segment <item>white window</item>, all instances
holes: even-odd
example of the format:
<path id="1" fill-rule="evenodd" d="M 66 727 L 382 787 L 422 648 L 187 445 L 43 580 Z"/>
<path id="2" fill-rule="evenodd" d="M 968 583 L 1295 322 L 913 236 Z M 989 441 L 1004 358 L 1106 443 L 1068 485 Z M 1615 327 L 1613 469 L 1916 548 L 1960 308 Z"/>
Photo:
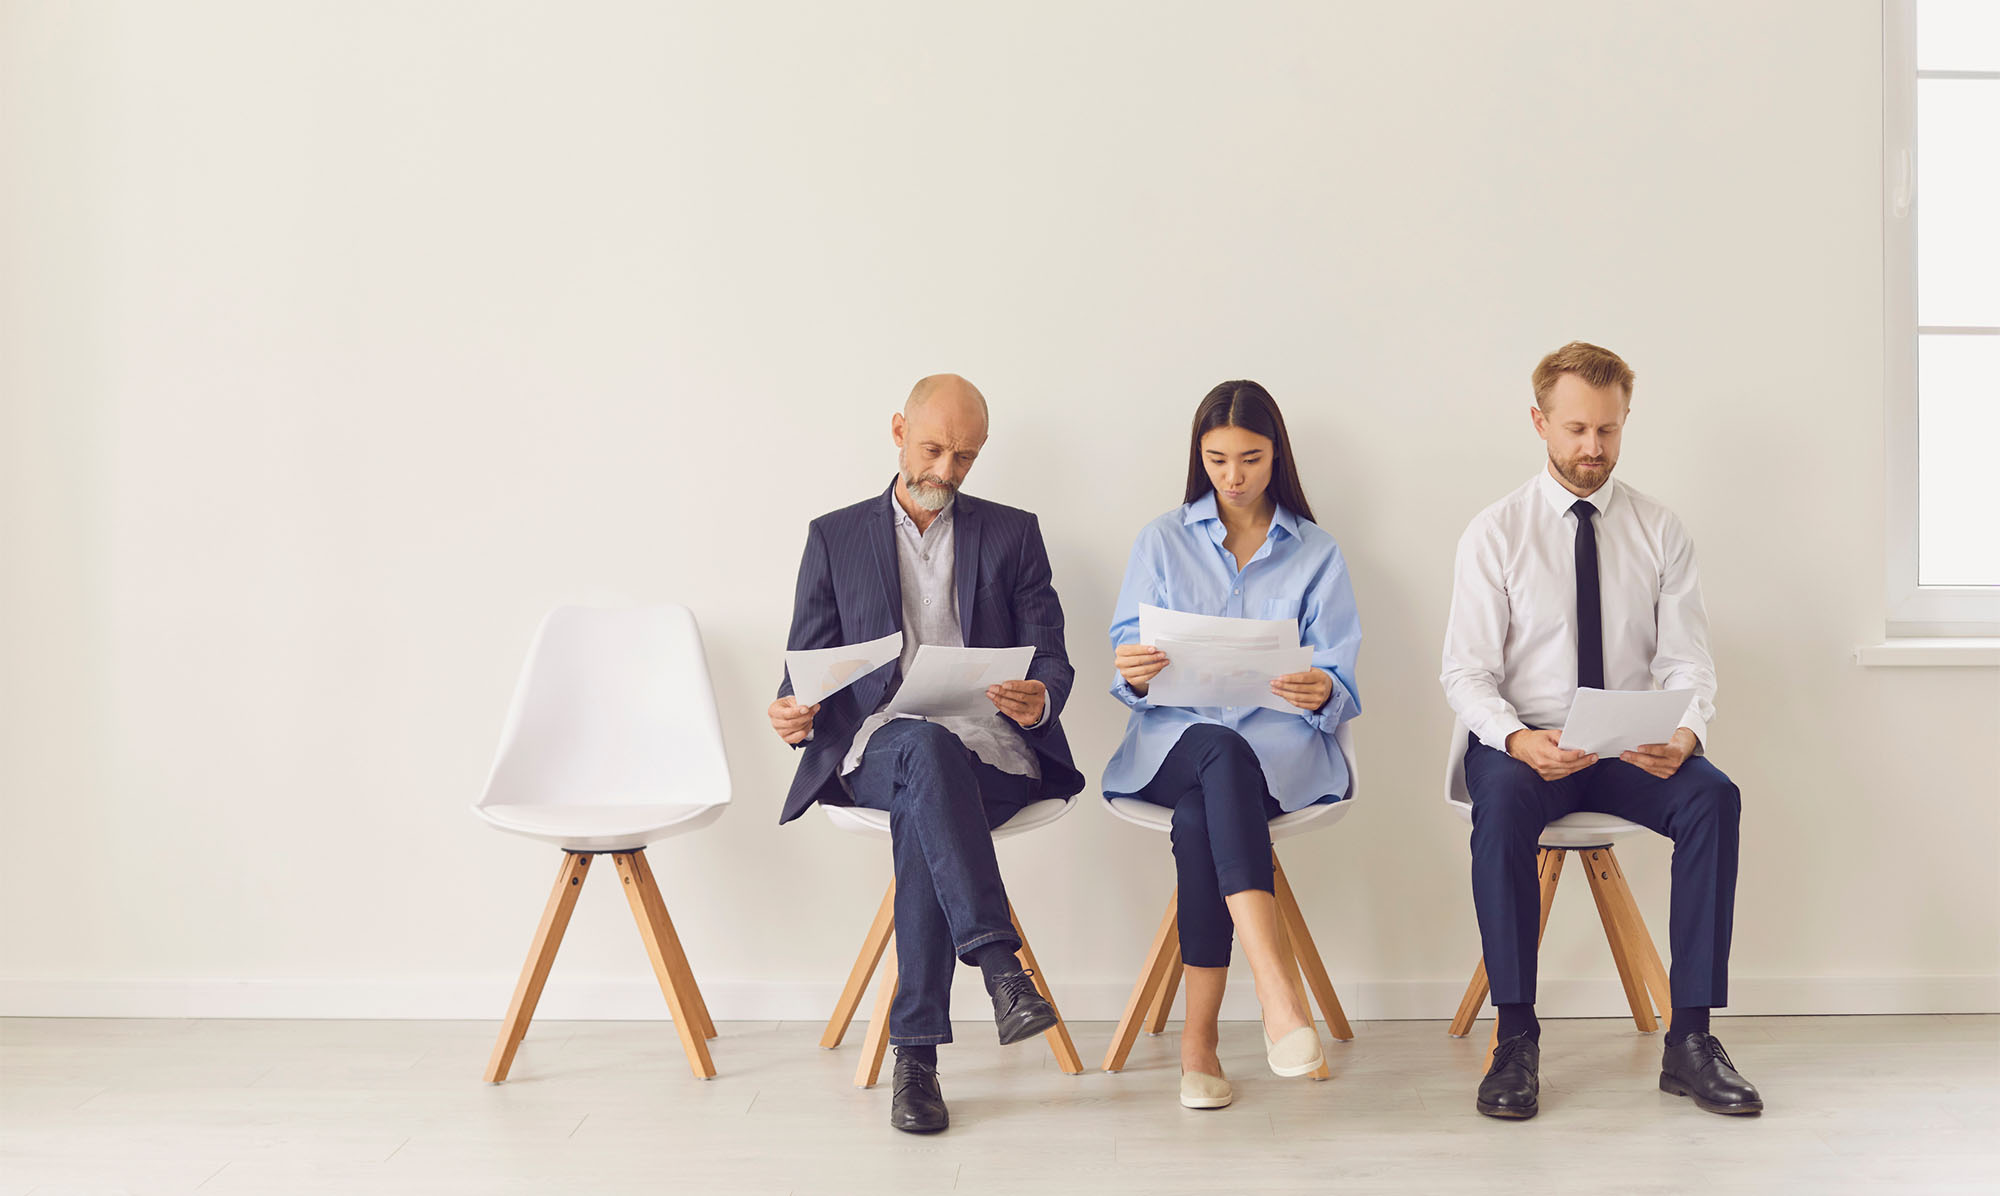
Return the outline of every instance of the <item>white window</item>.
<path id="1" fill-rule="evenodd" d="M 1885 328 L 1889 631 L 1904 635 L 2000 635 L 2000 0 L 1885 0 Z"/>

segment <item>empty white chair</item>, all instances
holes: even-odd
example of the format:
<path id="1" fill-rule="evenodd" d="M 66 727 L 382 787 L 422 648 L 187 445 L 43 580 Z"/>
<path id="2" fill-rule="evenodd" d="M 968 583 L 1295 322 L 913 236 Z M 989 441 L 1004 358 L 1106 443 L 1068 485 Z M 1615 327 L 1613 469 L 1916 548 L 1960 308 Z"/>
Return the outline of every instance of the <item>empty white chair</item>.
<path id="1" fill-rule="evenodd" d="M 893 944 L 895 883 L 893 876 L 819 1045 L 828 1050 L 840 1046 L 870 981 L 879 969 L 882 978 L 855 1078 L 856 1087 L 869 1088 L 875 1084 L 887 1049 L 889 1012 L 898 987 L 897 961 Z M 1044 799 L 1028 804 L 991 833 L 996 842 L 1052 823 L 1070 812 L 1075 799 Z M 887 840 L 890 833 L 890 813 L 866 807 L 821 805 L 832 824 L 841 830 Z M 1058 1009 L 1058 1022 L 1044 1033 L 1061 1069 L 1071 1075 L 1082 1073 L 1082 1062 Z M 1054 997 L 1010 902 L 1009 914 L 1021 946 L 1018 955 L 1024 967 L 1032 972 L 1039 993 L 1056 1009 Z"/>
<path id="2" fill-rule="evenodd" d="M 1672 1009 L 1666 972 L 1611 845 L 1618 838 L 1648 828 L 1607 813 L 1577 812 L 1548 823 L 1539 839 L 1537 866 L 1540 879 L 1540 927 L 1544 932 L 1566 856 L 1574 852 L 1583 859 L 1602 924 L 1637 1027 L 1642 1033 L 1658 1030 L 1653 1002 L 1664 1012 Z M 1469 825 L 1472 819 L 1472 799 L 1466 784 L 1464 759 L 1468 746 L 1468 728 L 1455 721 L 1446 761 L 1446 802 Z M 1490 989 L 1483 958 L 1475 971 L 1448 1032 L 1453 1037 L 1466 1037 L 1480 1012 Z"/>
<path id="3" fill-rule="evenodd" d="M 1274 818 L 1268 824 L 1273 843 L 1274 893 L 1280 914 L 1279 929 L 1294 958 L 1293 981 L 1309 1014 L 1308 984 L 1335 1041 L 1349 1041 L 1354 1036 L 1275 850 L 1275 841 L 1338 823 L 1352 808 L 1359 791 L 1359 772 L 1350 722 L 1341 722 L 1334 736 L 1347 765 L 1350 781 L 1347 795 L 1340 801 L 1309 806 Z M 1184 970 L 1178 942 L 1177 888 L 1169 897 L 1165 913 L 1108 1050 L 1102 1069 L 1109 1072 L 1121 1071 L 1142 1025 L 1149 1034 L 1162 1034 Z M 1106 806 L 1116 817 L 1151 830 L 1171 834 L 1173 810 L 1138 798 L 1106 798 Z M 1325 1080 L 1330 1073 L 1324 1063 L 1312 1076 Z"/>
<path id="4" fill-rule="evenodd" d="M 704 1080 L 716 1074 L 706 1044 L 716 1033 L 644 853 L 645 844 L 702 827 L 719 817 L 731 797 L 730 776 L 699 631 L 692 613 L 681 605 L 613 609 L 561 606 L 543 618 L 523 669 L 484 795 L 472 809 L 497 829 L 555 844 L 564 850 L 563 863 L 533 941 L 485 1076 L 492 1083 L 505 1079 L 534 1012 L 592 859 L 597 854 L 611 854 L 692 1070 Z"/>

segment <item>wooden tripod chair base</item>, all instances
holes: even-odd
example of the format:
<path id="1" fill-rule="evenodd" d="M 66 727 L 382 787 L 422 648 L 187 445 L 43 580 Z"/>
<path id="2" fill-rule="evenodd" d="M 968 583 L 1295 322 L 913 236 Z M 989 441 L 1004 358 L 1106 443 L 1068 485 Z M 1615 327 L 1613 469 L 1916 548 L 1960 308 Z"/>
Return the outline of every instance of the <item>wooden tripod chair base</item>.
<path id="1" fill-rule="evenodd" d="M 1178 944 L 1177 889 L 1172 895 L 1103 1063 L 1104 1072 L 1121 1071 L 1141 1029 L 1154 1036 L 1163 1032 L 1185 968 Z M 1311 1000 L 1316 1000 L 1332 1038 L 1347 1042 L 1354 1037 L 1293 891 L 1273 851 L 1275 890 L 1281 942 L 1293 961 L 1292 978 L 1303 1006 L 1311 1013 Z M 1312 1076 L 1324 1081 L 1330 1074 L 1324 1063 Z"/>
<path id="2" fill-rule="evenodd" d="M 706 1043 L 717 1034 L 642 848 L 634 851 L 611 853 L 638 928 L 694 1076 L 706 1080 L 716 1074 Z M 489 1083 L 505 1081 L 535 1011 L 593 857 L 592 853 L 567 852 L 536 933 L 484 1077 Z"/>
<path id="3" fill-rule="evenodd" d="M 830 1050 L 840 1046 L 872 978 L 879 972 L 881 979 L 855 1077 L 855 1087 L 872 1088 L 877 1081 L 887 1049 L 889 1015 L 898 987 L 898 969 L 894 940 L 894 911 L 895 881 L 891 880 L 820 1042 L 821 1047 Z M 1058 1022 L 1044 1034 L 1061 1069 L 1070 1075 L 1082 1074 L 1083 1064 L 1058 1009 Z M 1038 992 L 1055 1008 L 1054 996 L 1034 956 L 1027 937 L 1010 902 L 1009 916 L 1021 945 L 1017 955 L 1024 968 L 1031 970 Z"/>
<path id="4" fill-rule="evenodd" d="M 1671 1013 L 1669 978 L 1611 846 L 1587 848 L 1541 847 L 1537 855 L 1540 895 L 1538 939 L 1544 933 L 1566 857 L 1576 855 L 1583 863 L 1607 941 L 1636 1026 L 1641 1032 L 1650 1033 L 1660 1029 L 1654 1009 Z M 1451 1037 L 1466 1037 L 1483 1007 L 1490 988 L 1483 958 L 1479 963 L 1448 1031 Z M 1488 1065 L 1497 1039 L 1497 1022 L 1493 1040 L 1488 1043 Z"/>

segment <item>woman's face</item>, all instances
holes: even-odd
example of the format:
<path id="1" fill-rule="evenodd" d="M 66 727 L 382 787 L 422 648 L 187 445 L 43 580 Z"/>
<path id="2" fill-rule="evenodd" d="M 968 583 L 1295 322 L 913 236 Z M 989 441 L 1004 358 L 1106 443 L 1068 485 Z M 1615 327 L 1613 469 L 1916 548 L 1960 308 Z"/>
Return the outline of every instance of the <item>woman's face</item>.
<path id="1" fill-rule="evenodd" d="M 1274 450 L 1271 439 L 1239 427 L 1227 426 L 1212 429 L 1203 435 L 1200 442 L 1203 461 L 1219 505 L 1248 513 L 1261 510 L 1272 477 Z"/>

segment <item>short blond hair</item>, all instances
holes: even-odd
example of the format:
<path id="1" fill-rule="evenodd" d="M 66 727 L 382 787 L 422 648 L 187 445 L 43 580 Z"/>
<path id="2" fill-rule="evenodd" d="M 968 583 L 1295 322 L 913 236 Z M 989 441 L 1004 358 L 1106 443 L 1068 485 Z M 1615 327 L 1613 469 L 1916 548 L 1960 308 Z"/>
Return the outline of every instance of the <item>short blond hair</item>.
<path id="1" fill-rule="evenodd" d="M 1616 384 L 1621 388 L 1629 405 L 1636 375 L 1626 362 L 1612 351 L 1587 342 L 1571 341 L 1540 360 L 1531 377 L 1536 404 L 1545 410 L 1549 395 L 1560 376 L 1574 374 L 1592 387 L 1601 388 Z"/>

